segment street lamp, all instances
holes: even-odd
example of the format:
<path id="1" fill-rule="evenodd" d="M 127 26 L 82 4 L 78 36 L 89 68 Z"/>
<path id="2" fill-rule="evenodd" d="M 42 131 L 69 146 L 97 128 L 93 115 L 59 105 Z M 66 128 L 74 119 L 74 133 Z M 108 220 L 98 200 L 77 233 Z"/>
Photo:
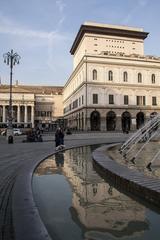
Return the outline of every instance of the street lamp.
<path id="1" fill-rule="evenodd" d="M 19 64 L 20 56 L 16 53 L 12 52 L 14 51 L 12 49 L 11 52 L 6 52 L 8 53 L 3 54 L 4 62 L 5 63 L 10 66 L 10 92 L 9 107 L 8 120 L 8 124 L 7 133 L 8 143 L 13 143 L 13 135 L 12 118 L 12 78 L 13 72 L 12 74 L 13 67 L 14 65 Z"/>

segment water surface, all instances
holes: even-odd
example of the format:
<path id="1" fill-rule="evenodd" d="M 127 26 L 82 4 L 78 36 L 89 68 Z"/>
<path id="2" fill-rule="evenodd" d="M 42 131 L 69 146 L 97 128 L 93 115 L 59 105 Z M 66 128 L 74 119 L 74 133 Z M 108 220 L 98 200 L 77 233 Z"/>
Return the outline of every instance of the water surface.
<path id="1" fill-rule="evenodd" d="M 33 179 L 33 191 L 35 200 L 41 217 L 51 237 L 58 240 L 101 240 L 124 239 L 141 240 L 139 239 L 158 240 L 160 235 L 160 215 L 157 213 L 144 206 L 140 203 L 120 192 L 104 180 L 99 175 L 94 169 L 92 162 L 91 153 L 95 147 L 94 145 L 89 147 L 82 147 L 68 150 L 63 153 L 58 153 L 40 164 L 35 173 Z"/>

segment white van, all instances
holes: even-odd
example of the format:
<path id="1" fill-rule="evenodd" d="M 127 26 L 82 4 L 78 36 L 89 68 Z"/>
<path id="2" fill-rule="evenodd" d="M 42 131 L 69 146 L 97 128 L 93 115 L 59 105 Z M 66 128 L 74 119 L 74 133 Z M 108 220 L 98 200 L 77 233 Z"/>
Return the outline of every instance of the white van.
<path id="1" fill-rule="evenodd" d="M 13 129 L 13 134 L 16 136 L 22 135 L 23 134 L 21 130 L 19 129 Z"/>

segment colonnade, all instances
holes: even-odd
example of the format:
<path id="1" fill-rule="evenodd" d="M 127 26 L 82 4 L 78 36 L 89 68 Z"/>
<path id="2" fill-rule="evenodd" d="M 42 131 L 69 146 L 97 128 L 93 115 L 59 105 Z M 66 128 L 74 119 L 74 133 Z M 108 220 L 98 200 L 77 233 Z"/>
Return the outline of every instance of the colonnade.
<path id="1" fill-rule="evenodd" d="M 34 105 L 25 105 L 17 104 L 12 106 L 12 115 L 13 121 L 12 119 L 13 124 L 16 123 L 18 125 L 23 124 L 24 128 L 25 126 L 26 128 L 29 123 L 33 128 L 34 126 Z M 8 120 L 9 105 L 0 105 L 0 123 L 7 124 Z"/>
<path id="2" fill-rule="evenodd" d="M 145 121 L 146 121 L 157 114 L 157 112 L 155 111 L 145 111 L 144 109 L 144 112 L 140 111 L 132 111 L 128 110 L 128 111 L 124 110 L 120 111 L 114 111 L 111 109 L 106 109 L 106 111 L 99 110 L 99 111 L 95 109 L 88 109 L 87 115 L 87 119 L 86 116 L 86 112 L 73 113 L 73 114 L 65 118 L 67 121 L 67 126 L 75 130 L 81 130 L 102 131 L 108 131 L 121 130 L 124 132 L 138 129 L 142 126 L 144 125 Z"/>
<path id="3" fill-rule="evenodd" d="M 67 120 L 68 122 L 68 126 L 70 126 L 70 128 L 77 130 L 87 130 L 87 125 L 85 121 L 86 121 L 84 112 L 79 113 L 75 114 L 74 114 L 70 116 Z"/>

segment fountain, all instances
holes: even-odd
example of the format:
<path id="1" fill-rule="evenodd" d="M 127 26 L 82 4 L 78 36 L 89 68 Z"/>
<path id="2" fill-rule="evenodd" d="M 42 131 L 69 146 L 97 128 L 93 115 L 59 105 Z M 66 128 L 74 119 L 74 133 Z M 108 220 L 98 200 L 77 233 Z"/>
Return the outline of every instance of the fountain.
<path id="1" fill-rule="evenodd" d="M 159 138 L 160 134 L 159 128 L 160 122 L 160 115 L 158 114 L 152 118 L 143 126 L 137 131 L 120 147 L 119 151 L 124 158 L 129 160 L 133 163 L 135 164 L 135 161 L 138 157 L 144 148 L 152 141 Z M 157 159 L 160 154 L 160 149 L 158 152 L 154 154 L 154 155 L 150 160 L 146 167 L 150 170 L 151 170 L 151 166 L 153 162 Z M 140 147 L 136 152 L 135 150 L 138 143 L 140 145 L 139 143 L 141 143 L 141 145 Z"/>

